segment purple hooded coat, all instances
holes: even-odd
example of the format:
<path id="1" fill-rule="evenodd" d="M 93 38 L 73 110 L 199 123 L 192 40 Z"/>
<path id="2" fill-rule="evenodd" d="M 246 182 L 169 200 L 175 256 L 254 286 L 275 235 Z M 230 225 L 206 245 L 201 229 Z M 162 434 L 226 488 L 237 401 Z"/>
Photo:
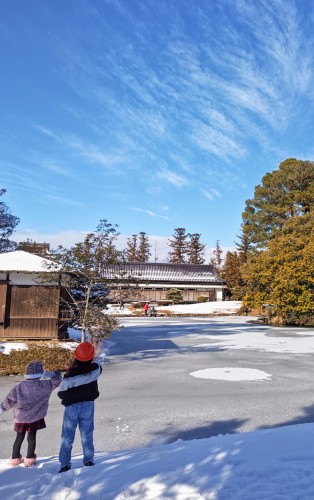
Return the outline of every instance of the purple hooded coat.
<path id="1" fill-rule="evenodd" d="M 39 420 L 45 417 L 47 413 L 49 399 L 53 390 L 59 386 L 62 380 L 61 374 L 58 372 L 52 372 L 50 379 L 40 379 L 38 378 L 28 379 L 17 384 L 9 393 L 1 405 L 2 412 L 13 408 L 14 418 L 14 423 L 31 423 Z"/>

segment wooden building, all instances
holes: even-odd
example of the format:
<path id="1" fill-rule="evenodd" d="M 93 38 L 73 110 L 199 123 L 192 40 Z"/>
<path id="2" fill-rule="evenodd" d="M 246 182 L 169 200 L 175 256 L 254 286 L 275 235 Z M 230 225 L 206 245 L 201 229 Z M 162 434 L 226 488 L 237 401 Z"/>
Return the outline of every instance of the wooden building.
<path id="1" fill-rule="evenodd" d="M 50 261 L 42 257 L 23 251 L 16 251 L 0 254 L 0 339 L 61 339 L 67 337 L 67 327 L 70 320 L 70 314 L 66 307 L 62 305 L 62 298 L 67 293 L 60 285 L 60 281 L 43 285 L 41 276 L 48 271 L 46 264 Z"/>
<path id="2" fill-rule="evenodd" d="M 114 287 L 110 293 L 111 300 L 120 299 L 122 290 L 126 290 L 128 300 L 154 301 L 159 302 L 166 300 L 167 291 L 172 288 L 179 289 L 183 297 L 183 302 L 197 302 L 199 296 L 206 297 L 208 301 L 219 301 L 223 300 L 223 290 L 225 287 L 225 282 L 216 275 L 213 266 L 208 265 L 175 264 L 163 263 L 125 263 L 108 265 L 104 271 L 105 275 L 108 280 L 110 289 L 110 282 L 114 283 Z"/>

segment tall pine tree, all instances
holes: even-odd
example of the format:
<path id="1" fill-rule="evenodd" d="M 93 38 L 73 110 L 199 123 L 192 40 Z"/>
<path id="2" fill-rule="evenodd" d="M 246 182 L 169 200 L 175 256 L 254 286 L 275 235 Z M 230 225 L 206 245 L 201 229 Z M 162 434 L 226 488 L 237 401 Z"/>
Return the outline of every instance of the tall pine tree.
<path id="1" fill-rule="evenodd" d="M 188 244 L 187 240 L 188 236 L 186 232 L 185 228 L 175 228 L 173 238 L 169 240 L 169 245 L 172 249 L 168 254 L 168 259 L 170 263 L 178 264 L 182 264 L 186 262 L 186 257 L 188 250 Z"/>
<path id="2" fill-rule="evenodd" d="M 137 261 L 140 262 L 148 262 L 151 254 L 151 246 L 149 242 L 149 239 L 145 232 L 140 232 L 138 238 L 138 242 Z"/>
<path id="3" fill-rule="evenodd" d="M 241 259 L 240 255 L 236 252 L 227 251 L 222 271 L 222 276 L 225 280 L 229 291 L 228 295 L 234 300 L 241 300 L 243 296 L 245 290 L 244 283 L 241 272 Z"/>
<path id="4" fill-rule="evenodd" d="M 262 249 L 267 247 L 267 243 L 281 231 L 285 223 L 292 217 L 302 216 L 309 212 L 313 209 L 314 201 L 314 162 L 298 160 L 291 158 L 284 161 L 279 165 L 279 169 L 265 175 L 262 179 L 262 184 L 255 187 L 254 198 L 246 200 L 246 206 L 242 215 L 243 221 L 242 225 L 244 233 L 248 238 L 249 243 L 253 244 L 258 248 Z"/>
<path id="5" fill-rule="evenodd" d="M 129 262 L 135 262 L 137 258 L 137 235 L 132 235 L 131 237 L 127 239 L 127 247 L 125 251 L 126 259 Z"/>
<path id="6" fill-rule="evenodd" d="M 151 254 L 151 246 L 149 242 L 149 239 L 145 232 L 141 232 L 137 235 L 132 235 L 132 237 L 128 238 L 127 243 L 127 247 L 125 251 L 126 259 L 129 262 L 148 262 Z"/>
<path id="7" fill-rule="evenodd" d="M 210 261 L 210 264 L 212 264 L 217 274 L 219 274 L 221 270 L 223 259 L 222 257 L 223 251 L 220 246 L 219 241 L 218 239 L 216 243 L 215 249 L 213 252 L 213 256 Z"/>
<path id="8" fill-rule="evenodd" d="M 248 236 L 242 230 L 242 232 L 239 237 L 238 235 L 239 242 L 235 242 L 236 247 L 240 261 L 241 265 L 247 262 L 249 254 L 252 249 L 252 245 L 250 244 Z"/>
<path id="9" fill-rule="evenodd" d="M 200 242 L 200 237 L 202 236 L 198 233 L 193 233 L 195 234 L 188 234 L 189 240 L 187 253 L 188 257 L 188 263 L 191 264 L 204 264 L 205 261 L 204 256 L 205 249 L 205 245 Z"/>

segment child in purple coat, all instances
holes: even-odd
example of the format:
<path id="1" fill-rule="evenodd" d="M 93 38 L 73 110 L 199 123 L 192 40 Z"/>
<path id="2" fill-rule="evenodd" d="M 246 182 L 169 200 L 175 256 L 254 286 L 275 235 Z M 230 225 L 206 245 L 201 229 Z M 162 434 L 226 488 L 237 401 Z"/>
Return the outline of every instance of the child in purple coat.
<path id="1" fill-rule="evenodd" d="M 13 466 L 16 466 L 23 462 L 25 466 L 29 467 L 36 462 L 36 456 L 35 451 L 37 430 L 45 428 L 46 426 L 44 418 L 47 414 L 49 398 L 53 390 L 60 385 L 62 378 L 60 372 L 44 372 L 43 364 L 39 361 L 31 361 L 27 366 L 25 375 L 24 376 L 25 380 L 16 385 L 9 393 L 5 399 L 0 405 L 0 413 L 13 408 L 14 418 L 14 429 L 16 432 L 16 438 L 13 445 L 12 456 L 9 463 Z M 26 457 L 23 459 L 20 452 L 22 444 L 24 440 L 26 432 L 28 433 L 27 438 L 28 445 Z"/>

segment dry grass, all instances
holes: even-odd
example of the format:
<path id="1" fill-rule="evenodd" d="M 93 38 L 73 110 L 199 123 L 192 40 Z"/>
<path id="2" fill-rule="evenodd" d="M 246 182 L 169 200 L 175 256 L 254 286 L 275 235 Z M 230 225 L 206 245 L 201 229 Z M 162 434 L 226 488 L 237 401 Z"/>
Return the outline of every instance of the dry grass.
<path id="1" fill-rule="evenodd" d="M 8 354 L 0 353 L 0 375 L 24 375 L 26 367 L 29 362 L 33 360 L 39 360 L 43 362 L 46 370 L 54 370 L 65 371 L 70 363 L 73 359 L 73 353 L 71 350 L 60 347 L 57 343 L 49 342 L 49 346 L 46 341 L 44 342 L 26 342 L 28 349 L 22 350 L 13 350 Z"/>

